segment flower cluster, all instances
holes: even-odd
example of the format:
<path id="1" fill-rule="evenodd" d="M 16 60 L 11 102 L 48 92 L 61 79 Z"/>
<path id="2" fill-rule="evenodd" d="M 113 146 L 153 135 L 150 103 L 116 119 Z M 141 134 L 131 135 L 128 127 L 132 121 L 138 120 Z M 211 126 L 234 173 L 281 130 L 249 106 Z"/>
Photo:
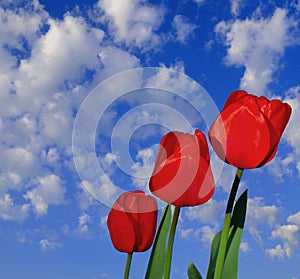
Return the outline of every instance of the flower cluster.
<path id="1" fill-rule="evenodd" d="M 155 197 L 147 196 L 141 191 L 123 193 L 115 202 L 109 214 L 107 223 L 113 245 L 119 251 L 128 253 L 127 261 L 124 278 L 128 278 L 132 254 L 134 252 L 143 252 L 150 248 L 156 235 L 145 278 L 153 278 L 154 273 L 156 278 L 170 278 L 170 272 L 173 244 L 176 226 L 181 207 L 201 205 L 209 200 L 214 193 L 215 183 L 210 164 L 210 156 L 206 136 L 200 131 L 196 129 L 194 135 L 173 131 L 169 132 L 161 140 L 152 175 L 149 181 L 149 189 L 154 195 L 168 204 L 161 218 L 160 227 L 156 228 L 158 209 Z M 243 170 L 262 167 L 273 159 L 276 153 L 280 139 L 289 120 L 292 111 L 289 105 L 278 100 L 269 100 L 264 97 L 258 97 L 241 90 L 231 93 L 225 104 L 223 109 L 210 128 L 208 134 L 211 145 L 219 158 L 229 164 L 238 168 L 226 209 L 223 228 L 215 237 L 213 241 L 207 278 L 222 279 L 237 279 L 237 253 L 245 220 L 247 197 L 246 191 L 235 204 L 235 197 Z M 188 278 L 202 278 L 196 267 L 192 263 L 188 269 Z M 167 214 L 171 214 L 170 205 L 174 206 L 172 224 L 168 221 Z M 159 258 L 163 255 L 159 267 L 155 264 L 155 257 Z M 165 244 L 159 247 L 158 243 L 165 243 L 168 238 L 168 247 L 165 252 Z M 237 241 L 228 242 L 229 238 Z M 230 230 L 231 226 L 236 228 Z"/>

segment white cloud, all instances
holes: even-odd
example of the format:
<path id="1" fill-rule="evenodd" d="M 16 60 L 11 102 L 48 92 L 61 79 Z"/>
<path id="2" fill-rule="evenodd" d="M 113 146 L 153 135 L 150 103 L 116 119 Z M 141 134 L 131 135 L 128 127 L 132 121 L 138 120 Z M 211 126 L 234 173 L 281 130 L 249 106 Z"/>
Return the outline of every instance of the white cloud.
<path id="1" fill-rule="evenodd" d="M 123 50 L 113 46 L 103 46 L 98 54 L 98 56 L 102 65 L 100 78 L 102 80 L 111 76 L 117 73 L 130 69 L 140 67 L 140 62 L 138 58 Z"/>
<path id="2" fill-rule="evenodd" d="M 224 43 L 227 48 L 227 54 L 224 61 L 230 66 L 241 66 L 245 67 L 245 71 L 240 83 L 240 87 L 254 93 L 261 95 L 265 94 L 269 83 L 273 81 L 273 72 L 278 69 L 280 59 L 287 47 L 295 43 L 293 30 L 295 26 L 295 22 L 288 15 L 288 11 L 281 8 L 277 8 L 271 17 L 265 18 L 258 18 L 254 15 L 252 18 L 243 20 L 238 19 L 233 21 L 222 21 L 218 23 L 215 29 L 216 33 L 222 37 Z"/>
<path id="3" fill-rule="evenodd" d="M 295 7 L 297 11 L 300 11 L 300 0 L 296 0 L 292 2 L 294 3 L 290 4 Z"/>
<path id="4" fill-rule="evenodd" d="M 47 150 L 42 150 L 42 155 L 41 155 L 44 160 L 45 160 L 47 164 L 53 165 L 53 166 L 58 163 L 59 157 L 60 157 L 58 149 L 54 147 L 52 147 Z"/>
<path id="5" fill-rule="evenodd" d="M 281 158 L 278 156 L 275 157 L 267 166 L 268 171 L 274 176 L 275 176 L 278 182 L 283 182 L 286 175 L 292 175 L 293 171 L 292 172 L 291 166 L 295 161 L 295 157 L 293 153 L 288 153 L 290 154 L 286 154 L 285 158 Z"/>
<path id="6" fill-rule="evenodd" d="M 281 98 L 283 102 L 287 102 L 292 108 L 292 113 L 289 121 L 285 130 L 283 134 L 283 139 L 287 143 L 292 147 L 292 151 L 287 154 L 283 154 L 282 157 L 283 158 L 277 157 L 269 164 L 268 170 L 277 177 L 282 182 L 285 174 L 292 175 L 294 170 L 298 170 L 298 176 L 300 176 L 300 137 L 299 133 L 294 131 L 298 131 L 299 124 L 300 118 L 300 85 L 289 88 Z M 275 96 L 276 99 L 281 97 Z"/>
<path id="7" fill-rule="evenodd" d="M 5 74 L 10 72 L 17 63 L 17 59 L 10 53 L 10 49 L 14 49 L 23 50 L 23 43 L 26 42 L 30 48 L 36 39 L 41 26 L 46 20 L 47 14 L 42 8 L 38 1 L 30 1 L 32 2 L 23 3 L 23 7 L 18 8 L 17 12 L 13 10 L 8 9 L 0 8 L 0 23 L 1 27 L 0 32 L 0 54 L 1 58 L 0 75 L 4 73 L 3 77 L 7 77 Z"/>
<path id="8" fill-rule="evenodd" d="M 183 238 L 190 238 L 194 231 L 194 229 L 192 228 L 189 228 L 185 229 L 180 229 L 180 236 Z"/>
<path id="9" fill-rule="evenodd" d="M 282 214 L 280 209 L 274 205 L 264 205 L 263 200 L 261 197 L 248 198 L 247 213 L 246 222 L 245 227 L 259 244 L 263 246 L 263 240 L 261 234 L 260 228 L 264 225 L 268 225 L 269 227 L 273 228 L 279 225 L 282 219 Z"/>
<path id="10" fill-rule="evenodd" d="M 91 183 L 87 181 L 83 181 L 80 183 L 80 187 L 81 187 L 90 194 L 96 199 L 107 205 L 111 205 L 114 200 L 115 200 L 119 193 L 117 188 L 113 183 L 108 176 L 104 175 L 103 175 L 96 181 L 94 181 L 95 185 L 98 187 L 94 187 Z"/>
<path id="11" fill-rule="evenodd" d="M 88 213 L 83 213 L 79 216 L 78 221 L 78 229 L 80 234 L 85 234 L 87 233 L 89 229 L 88 224 L 90 223 L 91 219 L 90 215 L 86 214 Z"/>
<path id="12" fill-rule="evenodd" d="M 1 62 L 0 69 L 0 130 L 1 134 L 0 147 L 0 161 L 1 165 L 0 182 L 0 195 L 4 212 L 2 217 L 8 219 L 25 219 L 28 215 L 28 201 L 30 201 L 35 211 L 38 215 L 46 214 L 49 205 L 58 205 L 63 203 L 64 190 L 61 181 L 56 180 L 49 174 L 49 170 L 59 173 L 63 167 L 75 168 L 71 162 L 71 148 L 74 113 L 87 93 L 94 86 L 108 76 L 123 70 L 139 66 L 139 62 L 137 58 L 117 48 L 102 44 L 104 33 L 102 29 L 92 27 L 81 17 L 67 14 L 60 20 L 51 18 L 38 1 L 32 1 L 23 6 L 18 6 L 19 2 L 0 9 L 0 58 Z M 23 198 L 17 205 L 8 191 L 16 189 Z M 30 184 L 35 181 L 39 184 L 33 189 Z M 53 192 L 47 196 L 51 188 Z M 89 77 L 85 74 L 89 70 Z M 51 180 L 46 183 L 46 178 Z"/>
<path id="13" fill-rule="evenodd" d="M 116 42 L 123 42 L 128 46 L 132 46 L 142 48 L 147 48 L 155 46 L 160 43 L 160 38 L 156 33 L 163 19 L 164 11 L 162 7 L 153 5 L 149 5 L 143 0 L 125 0 L 121 1 L 115 0 L 99 0 L 97 5 L 104 13 L 104 18 L 108 23 L 109 28 L 114 37 Z"/>
<path id="14" fill-rule="evenodd" d="M 300 229 L 300 212 L 298 212 L 293 215 L 290 215 L 287 219 L 288 224 L 286 224 L 279 226 L 274 230 L 272 231 L 271 235 L 272 239 L 278 239 L 282 241 L 282 244 L 277 244 L 275 248 L 270 248 L 265 251 L 270 257 L 275 258 L 282 259 L 286 257 L 291 258 L 294 252 L 298 249 L 299 245 Z"/>
<path id="15" fill-rule="evenodd" d="M 205 245 L 210 246 L 211 242 L 215 235 L 216 235 L 217 231 L 216 227 L 212 227 L 207 225 L 202 227 L 199 230 L 200 239 Z"/>
<path id="16" fill-rule="evenodd" d="M 300 134 L 294 131 L 298 131 L 300 116 L 300 85 L 291 88 L 287 91 L 283 100 L 283 101 L 289 103 L 292 108 L 292 112 L 290 120 L 283 135 L 284 139 L 292 146 L 296 154 L 299 155 L 300 153 Z"/>
<path id="17" fill-rule="evenodd" d="M 152 173 L 155 159 L 155 155 L 154 148 L 156 147 L 151 147 L 153 148 L 148 148 L 139 150 L 137 156 L 136 154 L 136 158 L 137 162 L 132 165 L 132 170 L 133 168 L 134 172 L 132 176 L 132 180 L 133 182 L 137 187 L 146 189 L 148 185 L 148 181 Z"/>
<path id="18" fill-rule="evenodd" d="M 172 26 L 175 30 L 175 40 L 176 40 L 183 44 L 186 44 L 188 40 L 193 33 L 196 27 L 196 25 L 190 22 L 189 21 L 188 19 L 181 15 L 176 15 L 173 19 Z"/>
<path id="19" fill-rule="evenodd" d="M 290 225 L 285 225 L 281 226 L 272 232 L 272 238 L 279 238 L 283 240 L 284 242 L 284 250 L 285 254 L 289 259 L 292 255 L 292 252 L 298 247 L 299 241 L 298 242 L 299 236 L 299 228 L 298 226 L 293 224 L 288 224 Z"/>
<path id="20" fill-rule="evenodd" d="M 245 254 L 246 253 L 250 251 L 250 247 L 248 242 L 241 242 L 240 246 L 241 252 L 242 250 Z"/>
<path id="21" fill-rule="evenodd" d="M 83 189 L 85 188 L 81 188 L 81 190 L 76 193 L 76 198 L 79 208 L 83 211 L 87 210 L 92 206 L 94 205 L 96 201 L 92 195 L 88 192 Z M 79 187 L 82 187 L 80 184 Z"/>
<path id="22" fill-rule="evenodd" d="M 224 164 L 222 167 L 222 171 L 219 176 L 220 177 L 215 177 L 217 187 L 220 186 L 224 192 L 229 193 L 231 189 L 235 176 L 236 172 L 236 169 L 232 166 L 228 164 Z M 219 158 L 214 152 L 213 155 L 211 158 L 211 162 L 212 168 L 213 170 L 219 166 L 217 165 L 221 163 Z M 240 187 L 241 189 L 241 186 L 243 182 L 241 182 Z"/>
<path id="23" fill-rule="evenodd" d="M 220 202 L 213 199 L 211 199 L 206 203 L 198 207 L 190 207 L 186 210 L 185 214 L 188 219 L 191 220 L 197 220 L 203 224 L 214 224 L 214 226 L 219 226 L 225 211 L 225 202 Z"/>
<path id="24" fill-rule="evenodd" d="M 201 4 L 205 2 L 207 0 L 194 0 L 196 3 Z"/>
<path id="25" fill-rule="evenodd" d="M 293 223 L 296 224 L 300 229 L 300 212 L 296 213 L 294 215 L 290 215 L 287 219 L 287 220 L 289 223 Z"/>
<path id="26" fill-rule="evenodd" d="M 39 244 L 40 248 L 44 251 L 52 251 L 56 250 L 56 249 L 61 247 L 61 244 L 57 242 L 46 239 L 41 239 L 43 240 L 40 240 Z"/>
<path id="27" fill-rule="evenodd" d="M 48 101 L 50 96 L 52 96 L 59 87 L 63 85 L 65 81 L 75 81 L 79 79 L 85 69 L 94 69 L 98 65 L 97 54 L 100 50 L 100 44 L 104 35 L 104 31 L 94 28 L 90 28 L 82 18 L 74 17 L 67 15 L 63 21 L 49 19 L 49 30 L 36 41 L 31 57 L 27 60 L 23 59 L 20 65 L 19 71 L 21 75 L 16 81 L 16 89 L 23 103 L 30 101 L 31 105 L 40 105 Z M 42 92 L 44 94 L 36 94 Z"/>
<path id="28" fill-rule="evenodd" d="M 34 175 L 39 168 L 37 163 L 38 161 L 35 155 L 31 150 L 30 148 L 16 147 L 7 148 L 3 148 L 3 146 L 0 146 L 0 150 L 2 166 L 3 169 L 9 172 L 13 171 L 14 172 L 22 178 L 25 178 L 29 176 Z"/>
<path id="29" fill-rule="evenodd" d="M 208 225 L 206 225 L 196 229 L 194 228 L 186 228 L 188 229 L 181 228 L 180 231 L 180 236 L 183 238 L 187 239 L 191 239 L 195 240 L 196 239 L 200 241 L 207 247 L 209 247 L 213 238 L 216 234 L 218 229 L 217 227 L 212 227 Z"/>
<path id="30" fill-rule="evenodd" d="M 62 183 L 59 177 L 53 174 L 38 178 L 38 184 L 33 190 L 28 190 L 24 196 L 25 199 L 29 199 L 37 215 L 43 215 L 47 214 L 47 212 L 49 205 L 60 205 L 65 203 L 64 197 L 65 189 L 62 185 Z"/>
<path id="31" fill-rule="evenodd" d="M 2 198 L 0 195 L 0 218 L 4 220 L 21 221 L 27 218 L 29 212 L 30 206 L 30 204 L 25 204 L 21 205 L 15 204 L 10 194 L 5 194 Z"/>
<path id="32" fill-rule="evenodd" d="M 231 13 L 233 16 L 237 16 L 239 15 L 242 3 L 242 0 L 231 0 L 230 3 L 231 4 L 230 9 Z"/>
<path id="33" fill-rule="evenodd" d="M 285 255 L 285 249 L 279 244 L 274 248 L 270 248 L 265 250 L 266 254 L 270 256 L 270 257 L 274 259 L 275 258 L 277 258 L 281 260 L 284 259 Z"/>

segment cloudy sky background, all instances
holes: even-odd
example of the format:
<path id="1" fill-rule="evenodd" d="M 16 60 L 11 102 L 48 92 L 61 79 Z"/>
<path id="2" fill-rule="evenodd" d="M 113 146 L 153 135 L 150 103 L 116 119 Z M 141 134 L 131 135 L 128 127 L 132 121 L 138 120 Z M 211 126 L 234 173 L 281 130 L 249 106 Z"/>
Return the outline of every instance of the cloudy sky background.
<path id="1" fill-rule="evenodd" d="M 241 88 L 255 94 L 280 99 L 289 103 L 293 108 L 292 118 L 285 132 L 275 159 L 263 168 L 245 172 L 241 190 L 249 188 L 248 212 L 240 257 L 240 278 L 299 279 L 300 198 L 300 84 L 299 78 L 300 44 L 299 21 L 300 1 L 248 1 L 242 0 L 220 1 L 201 0 L 187 1 L 104 0 L 74 1 L 17 1 L 1 0 L 0 13 L 0 259 L 0 274 L 2 278 L 75 278 L 121 278 L 126 256 L 114 250 L 109 239 L 106 223 L 109 208 L 90 195 L 103 198 L 108 205 L 117 193 L 113 183 L 124 190 L 147 189 L 148 176 L 151 172 L 159 140 L 169 127 L 186 130 L 186 119 L 191 126 L 206 129 L 202 119 L 209 110 L 207 100 L 189 99 L 197 86 L 188 76 L 203 87 L 220 110 L 230 92 Z M 150 84 L 166 89 L 143 94 L 138 90 L 120 98 L 108 106 L 97 127 L 96 144 L 96 157 L 106 175 L 98 176 L 94 185 L 80 179 L 73 160 L 72 135 L 76 114 L 86 98 L 98 84 L 115 74 L 138 67 L 161 67 L 154 79 L 146 80 Z M 221 225 L 226 201 L 235 170 L 230 166 L 224 166 L 222 175 L 218 179 L 214 198 L 205 205 L 182 210 L 175 247 L 172 278 L 187 278 L 186 267 L 192 260 L 205 275 L 210 241 Z M 93 109 L 102 109 L 114 90 L 122 92 L 141 85 L 140 75 L 132 75 L 130 79 L 120 79 L 101 93 L 99 103 L 94 103 Z M 131 278 L 142 278 L 149 253 L 134 256 Z M 80 167 L 89 175 L 95 174 L 89 149 L 80 160 Z M 120 151 L 125 143 L 133 160 L 128 166 L 119 153 L 112 150 L 112 138 L 117 139 L 116 148 Z M 203 112 L 202 117 L 188 107 L 188 103 L 169 95 L 167 91 L 183 94 Z M 94 118 L 90 114 L 91 120 L 75 131 L 85 133 Z M 177 75 L 171 75 L 169 69 L 176 71 Z M 81 137 L 83 143 L 90 138 Z"/>

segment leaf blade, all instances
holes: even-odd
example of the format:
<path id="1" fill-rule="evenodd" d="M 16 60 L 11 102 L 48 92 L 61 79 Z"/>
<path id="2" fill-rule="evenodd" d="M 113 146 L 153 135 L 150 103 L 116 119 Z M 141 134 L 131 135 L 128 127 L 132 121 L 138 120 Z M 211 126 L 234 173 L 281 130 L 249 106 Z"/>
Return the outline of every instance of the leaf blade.
<path id="1" fill-rule="evenodd" d="M 236 202 L 231 220 L 231 225 L 230 232 L 228 240 L 227 245 L 226 255 L 224 263 L 222 275 L 222 279 L 238 279 L 238 258 L 240 247 L 244 226 L 247 208 L 247 191 L 246 189 Z"/>
<path id="2" fill-rule="evenodd" d="M 191 262 L 188 267 L 188 278 L 191 279 L 203 279 L 200 273 L 194 264 Z"/>
<path id="3" fill-rule="evenodd" d="M 171 207 L 168 203 L 165 208 L 162 214 L 155 239 L 153 245 L 150 256 L 146 273 L 145 279 L 161 279 L 163 276 L 165 263 L 166 251 L 167 236 L 168 236 L 171 224 Z"/>
<path id="4" fill-rule="evenodd" d="M 219 249 L 220 242 L 222 230 L 220 230 L 214 237 L 211 243 L 211 248 L 209 265 L 208 267 L 206 279 L 213 279 L 216 265 L 217 257 Z"/>

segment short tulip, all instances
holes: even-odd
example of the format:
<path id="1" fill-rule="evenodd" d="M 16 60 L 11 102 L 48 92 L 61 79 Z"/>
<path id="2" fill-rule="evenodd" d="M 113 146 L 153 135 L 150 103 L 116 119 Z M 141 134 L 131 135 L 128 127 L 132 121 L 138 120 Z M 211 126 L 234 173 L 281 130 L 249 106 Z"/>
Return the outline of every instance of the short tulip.
<path id="1" fill-rule="evenodd" d="M 289 105 L 278 100 L 269 100 L 264 97 L 258 97 L 241 90 L 239 90 L 231 93 L 225 104 L 223 109 L 209 130 L 209 138 L 216 153 L 222 160 L 236 167 L 243 169 L 248 169 L 261 167 L 273 159 L 276 153 L 280 139 L 290 117 L 292 109 Z"/>
<path id="2" fill-rule="evenodd" d="M 170 132 L 163 137 L 160 143 L 160 147 L 158 151 L 153 172 L 149 182 L 150 191 L 162 200 L 177 207 L 190 206 L 194 206 L 202 204 L 208 201 L 213 195 L 215 185 L 213 175 L 210 166 L 210 159 L 208 147 L 206 139 L 203 133 L 196 129 L 194 135 L 178 132 Z"/>
<path id="3" fill-rule="evenodd" d="M 115 248 L 116 249 L 121 252 L 131 253 L 136 252 L 142 252 L 148 250 L 151 246 L 155 235 L 158 209 L 156 199 L 150 196 L 146 196 L 144 192 L 140 191 L 133 192 L 128 192 L 121 194 L 114 204 L 108 216 L 107 224 L 112 242 Z"/>

